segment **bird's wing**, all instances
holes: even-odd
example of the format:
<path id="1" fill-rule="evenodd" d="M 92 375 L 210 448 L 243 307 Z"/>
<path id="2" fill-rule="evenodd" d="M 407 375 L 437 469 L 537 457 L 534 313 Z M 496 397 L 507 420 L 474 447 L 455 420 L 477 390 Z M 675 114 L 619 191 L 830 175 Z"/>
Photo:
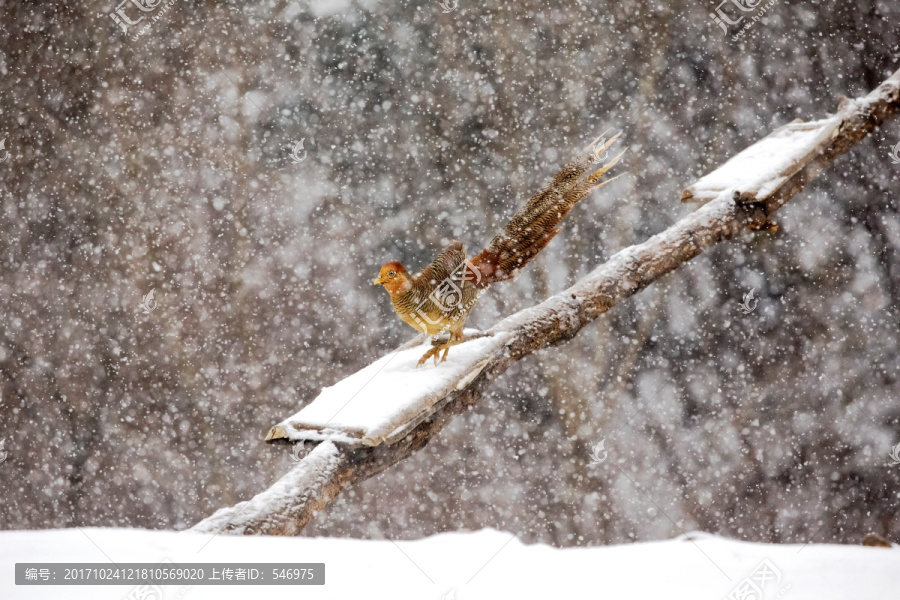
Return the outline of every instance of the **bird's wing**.
<path id="1" fill-rule="evenodd" d="M 419 276 L 423 278 L 433 286 L 439 284 L 452 276 L 456 279 L 460 279 L 458 269 L 465 263 L 466 255 L 462 242 L 453 239 L 450 244 L 443 249 L 436 257 L 429 266 L 422 270 Z"/>
<path id="2" fill-rule="evenodd" d="M 618 138 L 620 134 L 616 134 L 607 141 L 598 143 L 600 138 L 596 139 L 575 159 L 563 167 L 549 183 L 530 199 L 481 253 L 471 259 L 472 263 L 480 272 L 479 288 L 494 282 L 513 278 L 524 265 L 535 257 L 551 240 L 561 230 L 558 225 L 576 202 L 613 179 L 599 182 L 603 175 L 617 163 L 624 151 L 592 172 L 591 167 L 601 162 L 607 150 Z"/>

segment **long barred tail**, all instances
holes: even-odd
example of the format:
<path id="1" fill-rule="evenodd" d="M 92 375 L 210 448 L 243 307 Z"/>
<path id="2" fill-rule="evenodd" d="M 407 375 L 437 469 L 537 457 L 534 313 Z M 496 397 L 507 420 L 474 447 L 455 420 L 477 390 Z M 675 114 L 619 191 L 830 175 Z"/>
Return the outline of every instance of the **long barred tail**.
<path id="1" fill-rule="evenodd" d="M 601 142 L 602 135 L 593 141 L 576 159 L 564 166 L 552 180 L 534 196 L 527 203 L 481 253 L 472 258 L 471 262 L 478 268 L 482 275 L 479 287 L 515 277 L 520 269 L 531 260 L 561 231 L 560 222 L 577 202 L 595 190 L 607 184 L 615 178 L 600 182 L 601 177 L 619 161 L 624 151 L 591 173 L 591 168 L 602 160 L 606 152 L 621 134 L 617 133 L 609 141 Z"/>

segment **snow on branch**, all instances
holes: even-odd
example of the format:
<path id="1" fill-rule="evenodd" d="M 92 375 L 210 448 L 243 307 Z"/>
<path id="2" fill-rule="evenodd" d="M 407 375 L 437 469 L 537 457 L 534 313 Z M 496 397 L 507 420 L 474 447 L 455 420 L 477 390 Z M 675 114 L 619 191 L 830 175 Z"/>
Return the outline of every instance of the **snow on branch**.
<path id="1" fill-rule="evenodd" d="M 452 419 L 478 400 L 489 385 L 513 363 L 537 350 L 568 340 L 601 314 L 719 242 L 731 238 L 748 229 L 764 229 L 772 225 L 768 218 L 825 168 L 900 109 L 900 70 L 867 96 L 843 103 L 836 114 L 812 123 L 794 122 L 773 132 L 685 190 L 681 200 L 707 202 L 702 207 L 646 241 L 620 251 L 572 287 L 531 308 L 520 311 L 455 347 L 448 362 L 426 370 L 414 368 L 415 360 L 426 347 L 419 341 L 409 344 L 323 391 L 315 401 L 268 431 L 267 441 L 310 445 L 313 449 L 274 485 L 248 501 L 218 511 L 194 526 L 192 531 L 252 534 L 297 535 L 316 512 L 332 501 L 346 487 L 376 475 L 420 449 Z"/>

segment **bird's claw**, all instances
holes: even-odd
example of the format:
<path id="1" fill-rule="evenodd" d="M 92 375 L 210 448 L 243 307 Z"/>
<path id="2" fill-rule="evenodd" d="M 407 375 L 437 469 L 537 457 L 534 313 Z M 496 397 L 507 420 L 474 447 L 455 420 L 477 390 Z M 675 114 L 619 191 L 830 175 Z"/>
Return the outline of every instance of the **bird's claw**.
<path id="1" fill-rule="evenodd" d="M 436 345 L 428 350 L 419 360 L 416 366 L 417 368 L 423 365 L 428 359 L 433 357 L 435 365 L 446 360 L 449 350 L 449 345 Z M 443 350 L 443 356 L 438 360 L 441 350 Z"/>

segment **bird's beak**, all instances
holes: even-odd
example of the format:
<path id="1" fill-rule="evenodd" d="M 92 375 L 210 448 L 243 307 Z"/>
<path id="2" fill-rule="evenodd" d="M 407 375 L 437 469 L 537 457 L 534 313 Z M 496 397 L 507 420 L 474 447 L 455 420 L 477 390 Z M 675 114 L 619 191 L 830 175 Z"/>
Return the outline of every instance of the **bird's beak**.
<path id="1" fill-rule="evenodd" d="M 382 285 L 382 282 L 380 278 L 376 278 L 373 282 L 372 285 L 375 286 Z"/>

